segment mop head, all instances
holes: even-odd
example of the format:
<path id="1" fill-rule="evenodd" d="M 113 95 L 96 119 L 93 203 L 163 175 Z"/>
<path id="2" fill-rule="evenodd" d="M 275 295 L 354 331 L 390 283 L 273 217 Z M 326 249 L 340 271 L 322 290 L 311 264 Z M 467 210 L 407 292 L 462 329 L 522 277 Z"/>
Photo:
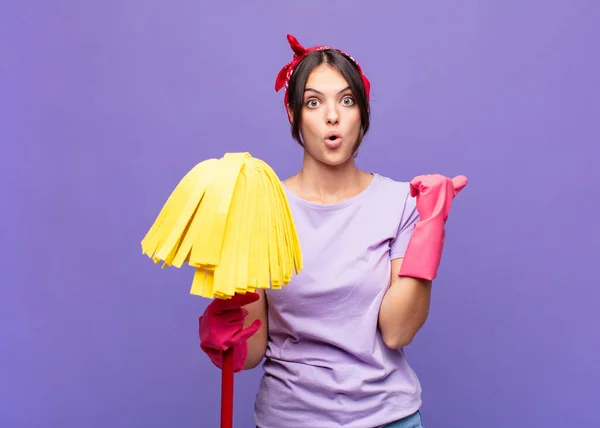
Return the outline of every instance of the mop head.
<path id="1" fill-rule="evenodd" d="M 287 199 L 279 179 L 270 166 L 247 153 L 226 153 L 222 158 L 204 160 L 191 169 L 174 189 L 142 242 L 142 251 L 157 263 L 163 261 L 163 267 L 170 266 L 180 267 L 186 263 L 195 268 L 193 280 L 190 293 L 201 297 L 228 299 L 234 295 L 272 287 L 278 289 L 289 283 L 293 275 L 303 269 L 299 241 Z"/>

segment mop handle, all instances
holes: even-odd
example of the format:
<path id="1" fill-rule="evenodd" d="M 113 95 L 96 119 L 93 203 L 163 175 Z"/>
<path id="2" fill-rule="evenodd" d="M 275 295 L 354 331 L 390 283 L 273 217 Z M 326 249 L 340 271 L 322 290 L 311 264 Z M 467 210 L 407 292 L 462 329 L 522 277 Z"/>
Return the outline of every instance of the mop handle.
<path id="1" fill-rule="evenodd" d="M 233 355 L 233 348 L 228 348 L 223 355 L 222 377 L 221 402 L 221 428 L 232 428 L 233 424 L 233 390 L 234 378 Z"/>

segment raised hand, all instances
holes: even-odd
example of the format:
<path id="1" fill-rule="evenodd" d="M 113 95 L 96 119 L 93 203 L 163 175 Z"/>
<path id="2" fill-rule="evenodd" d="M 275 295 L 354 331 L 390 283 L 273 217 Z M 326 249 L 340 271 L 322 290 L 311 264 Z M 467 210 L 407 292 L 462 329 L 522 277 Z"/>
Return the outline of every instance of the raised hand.
<path id="1" fill-rule="evenodd" d="M 446 222 L 454 198 L 466 185 L 468 181 L 466 177 L 462 175 L 457 176 L 452 179 L 438 174 L 421 175 L 414 178 L 410 183 L 410 190 L 411 196 L 416 197 L 416 205 L 421 220 L 429 219 L 436 216 L 441 215 Z"/>
<path id="2" fill-rule="evenodd" d="M 461 175 L 452 179 L 438 174 L 416 176 L 410 183 L 410 190 L 411 196 L 416 197 L 416 206 L 420 219 L 415 225 L 414 231 L 408 244 L 400 270 L 398 275 L 428 280 L 432 280 L 436 277 L 440 262 L 445 241 L 445 226 L 454 197 L 465 187 L 468 181 L 466 177 Z"/>

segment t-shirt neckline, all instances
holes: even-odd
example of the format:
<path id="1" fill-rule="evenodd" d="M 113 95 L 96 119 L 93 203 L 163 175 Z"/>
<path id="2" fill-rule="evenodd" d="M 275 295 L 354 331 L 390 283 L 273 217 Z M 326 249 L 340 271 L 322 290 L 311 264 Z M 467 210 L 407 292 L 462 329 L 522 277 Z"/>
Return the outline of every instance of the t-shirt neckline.
<path id="1" fill-rule="evenodd" d="M 302 198 L 293 192 L 281 181 L 283 187 L 288 197 L 289 198 L 302 205 L 312 209 L 325 211 L 341 209 L 357 203 L 367 195 L 373 188 L 380 177 L 377 173 L 372 173 L 373 177 L 369 184 L 361 192 L 354 196 L 345 200 L 331 204 L 321 204 L 309 201 Z"/>

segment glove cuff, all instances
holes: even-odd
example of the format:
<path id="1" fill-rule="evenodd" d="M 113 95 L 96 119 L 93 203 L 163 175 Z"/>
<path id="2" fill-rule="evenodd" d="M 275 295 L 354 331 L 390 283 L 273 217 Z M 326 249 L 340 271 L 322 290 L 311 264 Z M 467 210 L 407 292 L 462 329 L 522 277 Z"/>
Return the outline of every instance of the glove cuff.
<path id="1" fill-rule="evenodd" d="M 429 280 L 433 280 L 437 275 L 438 268 L 440 263 L 445 240 L 445 231 L 443 218 L 439 217 L 435 217 L 417 222 L 406 250 L 400 270 L 398 275 Z"/>

